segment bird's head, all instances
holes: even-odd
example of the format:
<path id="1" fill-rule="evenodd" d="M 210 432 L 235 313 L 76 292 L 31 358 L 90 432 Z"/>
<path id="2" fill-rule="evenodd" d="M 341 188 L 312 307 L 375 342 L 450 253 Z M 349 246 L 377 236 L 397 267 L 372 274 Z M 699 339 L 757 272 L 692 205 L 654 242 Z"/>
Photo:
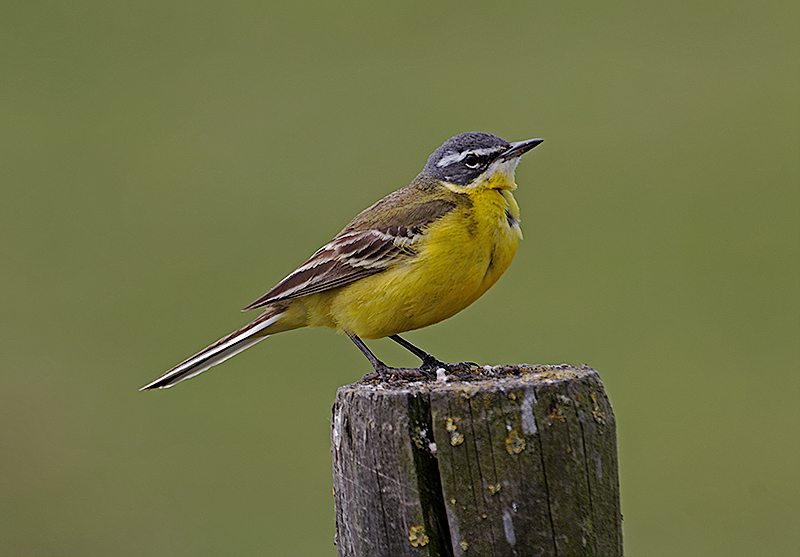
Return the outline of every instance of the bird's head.
<path id="1" fill-rule="evenodd" d="M 515 188 L 514 173 L 521 155 L 542 143 L 544 139 L 531 139 L 515 142 L 509 142 L 495 135 L 483 132 L 465 132 L 450 138 L 431 154 L 422 172 L 440 181 L 451 190 L 461 192 L 477 189 L 492 189 L 509 190 Z"/>

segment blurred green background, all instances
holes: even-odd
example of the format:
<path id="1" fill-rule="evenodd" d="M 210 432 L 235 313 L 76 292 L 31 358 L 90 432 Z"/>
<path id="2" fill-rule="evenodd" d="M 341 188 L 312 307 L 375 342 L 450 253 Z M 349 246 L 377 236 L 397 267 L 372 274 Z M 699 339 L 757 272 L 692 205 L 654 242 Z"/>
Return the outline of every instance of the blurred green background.
<path id="1" fill-rule="evenodd" d="M 407 336 L 444 360 L 489 363 L 587 363 L 600 371 L 617 416 L 625 542 L 627 555 L 797 555 L 800 550 L 800 71 L 800 10 L 795 2 L 501 3 L 3 2 L 0 6 L 0 315 L 0 555 L 335 555 L 329 438 L 330 408 L 337 386 L 357 380 L 370 366 L 346 338 L 315 329 L 280 335 L 176 389 L 145 393 L 136 390 L 174 364 L 247 321 L 237 310 L 261 295 L 331 237 L 361 209 L 414 178 L 433 149 L 456 132 L 482 129 L 512 140 L 543 136 L 547 142 L 523 159 L 517 174 L 525 240 L 504 279 L 472 307 L 445 323 Z M 397 366 L 417 363 L 389 341 L 374 341 L 377 354 Z"/>

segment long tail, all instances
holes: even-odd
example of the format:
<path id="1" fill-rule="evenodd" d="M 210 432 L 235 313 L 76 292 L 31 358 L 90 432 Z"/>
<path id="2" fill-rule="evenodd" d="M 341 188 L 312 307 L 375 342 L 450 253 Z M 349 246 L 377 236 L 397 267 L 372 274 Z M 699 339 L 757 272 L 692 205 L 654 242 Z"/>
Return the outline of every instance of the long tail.
<path id="1" fill-rule="evenodd" d="M 195 376 L 222 362 L 264 339 L 269 335 L 259 333 L 277 321 L 281 314 L 273 314 L 265 313 L 243 327 L 224 337 L 166 372 L 157 379 L 141 388 L 140 391 L 155 389 L 168 388 L 180 382 Z"/>

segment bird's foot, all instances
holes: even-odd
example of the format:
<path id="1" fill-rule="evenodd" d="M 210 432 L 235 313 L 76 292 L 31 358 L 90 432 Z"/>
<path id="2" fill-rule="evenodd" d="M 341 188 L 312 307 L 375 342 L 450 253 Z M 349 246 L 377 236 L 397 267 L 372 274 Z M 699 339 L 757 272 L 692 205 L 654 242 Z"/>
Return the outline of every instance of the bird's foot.
<path id="1" fill-rule="evenodd" d="M 423 362 L 420 369 L 435 375 L 438 369 L 443 369 L 449 373 L 464 371 L 470 371 L 473 367 L 477 367 L 478 363 L 471 362 L 449 363 L 443 362 L 430 355 L 426 355 L 428 356 L 423 358 Z"/>
<path id="2" fill-rule="evenodd" d="M 375 371 L 365 374 L 360 381 L 365 382 L 378 380 L 382 381 L 399 380 L 413 380 L 430 379 L 434 377 L 428 371 L 417 368 L 395 368 L 384 365 L 382 366 L 376 366 Z"/>
<path id="3" fill-rule="evenodd" d="M 442 369 L 449 374 L 470 371 L 479 365 L 473 362 L 447 363 L 439 360 L 432 356 L 428 355 L 423 361 L 419 368 L 396 368 L 388 366 L 378 360 L 374 367 L 375 371 L 365 374 L 360 381 L 366 382 L 378 380 L 381 381 L 404 380 L 431 380 L 436 378 L 438 370 Z"/>

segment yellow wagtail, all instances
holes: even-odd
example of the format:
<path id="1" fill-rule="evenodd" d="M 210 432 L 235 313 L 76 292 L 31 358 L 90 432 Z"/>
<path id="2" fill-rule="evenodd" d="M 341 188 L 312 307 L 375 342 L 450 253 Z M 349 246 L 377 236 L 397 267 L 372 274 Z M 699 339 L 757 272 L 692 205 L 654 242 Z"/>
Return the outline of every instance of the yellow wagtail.
<path id="1" fill-rule="evenodd" d="M 481 132 L 469 132 L 453 136 L 431 154 L 421 173 L 408 185 L 392 193 L 357 215 L 341 232 L 271 290 L 244 309 L 264 308 L 256 319 L 179 364 L 140 390 L 169 387 L 204 371 L 271 335 L 305 326 L 334 328 L 347 334 L 368 359 L 381 379 L 391 372 L 409 371 L 389 367 L 373 355 L 361 339 L 391 338 L 423 360 L 418 371 L 426 375 L 440 368 L 450 371 L 469 368 L 470 363 L 446 364 L 399 337 L 399 333 L 424 327 L 449 318 L 475 301 L 499 279 L 514 257 L 521 234 L 519 207 L 511 192 L 516 188 L 514 174 L 521 155 L 543 142 L 542 138 L 510 143 L 494 135 Z"/>

